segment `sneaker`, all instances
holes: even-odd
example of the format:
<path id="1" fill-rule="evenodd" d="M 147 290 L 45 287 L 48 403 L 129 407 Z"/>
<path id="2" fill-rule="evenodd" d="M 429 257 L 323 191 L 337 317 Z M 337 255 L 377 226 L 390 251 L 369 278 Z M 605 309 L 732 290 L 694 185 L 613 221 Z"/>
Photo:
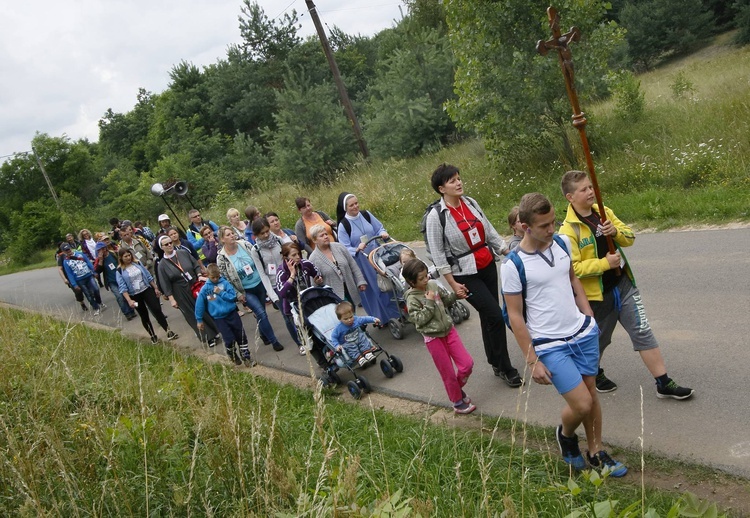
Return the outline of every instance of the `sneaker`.
<path id="1" fill-rule="evenodd" d="M 595 379 L 596 390 L 601 393 L 606 393 L 611 392 L 617 389 L 617 385 L 612 381 L 605 376 L 603 369 L 599 368 L 598 373 Z"/>
<path id="2" fill-rule="evenodd" d="M 466 401 L 462 401 L 457 404 L 454 404 L 454 412 L 457 414 L 463 414 L 461 415 L 469 414 L 476 410 L 476 406 L 473 404 L 465 402 Z"/>
<path id="3" fill-rule="evenodd" d="M 471 402 L 471 400 L 463 390 L 461 391 L 462 397 L 462 399 L 463 403 L 468 404 L 472 403 Z"/>
<path id="4" fill-rule="evenodd" d="M 101 311 L 103 311 L 107 309 L 107 305 L 103 303 L 101 303 L 100 306 Z"/>
<path id="5" fill-rule="evenodd" d="M 180 336 L 171 330 L 168 330 L 167 333 L 167 339 L 171 341 L 176 339 Z"/>
<path id="6" fill-rule="evenodd" d="M 592 456 L 588 452 L 587 455 L 588 461 L 592 468 L 597 468 L 606 473 L 608 472 L 610 476 L 618 478 L 624 476 L 628 471 L 627 467 L 620 462 L 612 459 L 606 451 L 602 450 Z"/>
<path id="7" fill-rule="evenodd" d="M 523 379 L 515 369 L 507 372 L 500 372 L 499 376 L 509 387 L 513 388 L 517 388 L 523 386 Z"/>
<path id="8" fill-rule="evenodd" d="M 307 350 L 305 346 L 299 346 L 299 354 L 302 356 L 306 355 Z"/>
<path id="9" fill-rule="evenodd" d="M 283 345 L 278 342 L 276 342 L 272 344 L 274 351 L 281 351 L 284 349 Z"/>
<path id="10" fill-rule="evenodd" d="M 236 352 L 232 351 L 231 353 L 228 353 L 229 358 L 238 366 L 243 364 L 242 358 L 240 358 L 240 357 Z"/>
<path id="11" fill-rule="evenodd" d="M 368 352 L 364 355 L 367 361 L 374 361 L 376 360 L 376 356 L 372 353 L 370 352 Z"/>
<path id="12" fill-rule="evenodd" d="M 126 315 L 127 322 L 128 321 L 130 321 L 136 318 L 138 316 L 135 314 L 128 314 L 130 315 Z"/>
<path id="13" fill-rule="evenodd" d="M 94 314 L 93 312 L 93 316 L 95 316 L 95 317 L 100 315 L 100 309 L 95 309 Z"/>
<path id="14" fill-rule="evenodd" d="M 88 311 L 88 308 L 85 303 L 81 303 L 81 307 L 82 311 Z"/>
<path id="15" fill-rule="evenodd" d="M 257 362 L 250 357 L 249 356 L 244 358 L 243 357 L 243 362 L 246 367 L 253 367 L 257 365 Z"/>
<path id="16" fill-rule="evenodd" d="M 580 471 L 586 468 L 586 463 L 582 455 L 578 445 L 578 438 L 575 433 L 572 438 L 564 436 L 562 432 L 562 425 L 559 425 L 556 430 L 556 437 L 564 462 L 570 465 L 575 471 Z"/>
<path id="17" fill-rule="evenodd" d="M 211 339 L 213 340 L 208 341 L 208 347 L 210 348 L 214 348 L 216 345 L 216 339 Z"/>
<path id="18" fill-rule="evenodd" d="M 152 344 L 156 344 L 158 343 L 158 339 L 157 335 L 151 335 L 150 338 Z"/>
<path id="19" fill-rule="evenodd" d="M 660 387 L 657 383 L 657 397 L 662 399 L 669 398 L 680 400 L 688 399 L 694 394 L 694 390 L 689 388 L 678 386 L 674 380 L 672 380 L 664 387 Z"/>
<path id="20" fill-rule="evenodd" d="M 364 355 L 357 360 L 360 366 L 362 367 L 366 365 L 368 361 Z"/>

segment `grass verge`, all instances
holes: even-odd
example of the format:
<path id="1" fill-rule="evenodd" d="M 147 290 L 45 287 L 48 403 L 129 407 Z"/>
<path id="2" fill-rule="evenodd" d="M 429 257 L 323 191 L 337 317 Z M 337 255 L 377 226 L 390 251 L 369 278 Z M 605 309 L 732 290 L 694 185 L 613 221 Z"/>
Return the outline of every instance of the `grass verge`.
<path id="1" fill-rule="evenodd" d="M 660 515 L 687 511 L 705 503 L 678 499 L 673 493 L 641 488 L 592 475 L 571 479 L 549 439 L 550 432 L 517 424 L 505 439 L 506 422 L 480 422 L 480 430 L 435 425 L 430 421 L 391 414 L 371 407 L 342 402 L 319 387 L 312 391 L 278 384 L 242 369 L 206 364 L 168 348 L 136 343 L 116 333 L 0 308 L 0 515 L 129 515 L 288 516 L 539 516 L 598 515 L 608 508 L 625 517 L 652 510 Z"/>

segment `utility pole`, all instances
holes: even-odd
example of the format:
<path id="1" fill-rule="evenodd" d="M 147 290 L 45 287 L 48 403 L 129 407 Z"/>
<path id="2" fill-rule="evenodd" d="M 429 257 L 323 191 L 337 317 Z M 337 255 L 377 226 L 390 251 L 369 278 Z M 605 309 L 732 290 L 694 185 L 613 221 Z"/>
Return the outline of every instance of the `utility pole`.
<path id="1" fill-rule="evenodd" d="M 54 189 L 50 179 L 47 174 L 43 164 L 33 145 L 32 146 L 32 150 L 36 160 L 41 170 L 43 176 L 47 184 L 51 194 L 56 203 L 58 210 L 62 213 L 61 209 L 60 202 Z"/>
<path id="2" fill-rule="evenodd" d="M 322 45 L 325 54 L 333 74 L 334 80 L 338 89 L 340 97 L 353 128 L 353 130 L 363 156 L 367 158 L 369 154 L 364 138 L 346 89 L 341 77 L 326 35 L 319 19 L 316 8 L 312 0 L 305 0 L 309 11 Z"/>

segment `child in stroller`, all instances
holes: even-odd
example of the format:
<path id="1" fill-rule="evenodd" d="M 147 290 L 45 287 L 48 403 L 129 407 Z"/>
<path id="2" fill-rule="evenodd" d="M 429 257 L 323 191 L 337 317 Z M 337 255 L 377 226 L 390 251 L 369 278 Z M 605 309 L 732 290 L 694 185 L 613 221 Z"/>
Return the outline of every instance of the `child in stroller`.
<path id="1" fill-rule="evenodd" d="M 297 321 L 304 328 L 300 330 L 300 337 L 311 342 L 310 354 L 324 370 L 321 380 L 325 385 L 342 383 L 339 373 L 340 369 L 346 369 L 354 376 L 354 380 L 348 381 L 347 386 L 350 393 L 355 399 L 359 399 L 362 393 L 372 391 L 368 380 L 358 372 L 361 368 L 358 361 L 349 357 L 345 352 L 336 350 L 332 337 L 334 330 L 340 323 L 335 309 L 342 301 L 329 287 L 312 287 L 300 292 L 298 301 L 293 301 L 292 308 Z M 374 357 L 386 356 L 380 360 L 381 371 L 388 378 L 392 378 L 395 373 L 403 372 L 403 364 L 399 358 L 390 354 L 376 343 L 367 333 L 363 331 L 371 345 L 370 352 Z"/>
<path id="2" fill-rule="evenodd" d="M 380 325 L 380 319 L 369 316 L 355 316 L 354 307 L 349 301 L 343 301 L 337 305 L 335 310 L 339 323 L 331 335 L 331 341 L 337 352 L 346 352 L 350 360 L 356 360 L 361 368 L 369 362 L 373 362 L 377 359 L 373 353 L 379 348 L 373 346 L 363 328 L 368 324 Z"/>

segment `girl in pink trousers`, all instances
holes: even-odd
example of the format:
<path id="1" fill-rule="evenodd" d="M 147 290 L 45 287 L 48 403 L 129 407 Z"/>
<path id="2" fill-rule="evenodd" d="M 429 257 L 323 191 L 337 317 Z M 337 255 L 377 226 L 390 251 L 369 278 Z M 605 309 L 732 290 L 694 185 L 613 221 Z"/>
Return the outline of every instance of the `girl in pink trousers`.
<path id="1" fill-rule="evenodd" d="M 447 393 L 457 414 L 468 414 L 474 411 L 476 407 L 462 389 L 472 372 L 474 361 L 465 348 L 446 308 L 456 302 L 456 295 L 429 279 L 427 266 L 417 258 L 405 262 L 402 272 L 404 279 L 411 287 L 405 295 L 410 320 L 415 324 L 416 328 L 423 336 L 427 348 L 443 381 Z"/>

